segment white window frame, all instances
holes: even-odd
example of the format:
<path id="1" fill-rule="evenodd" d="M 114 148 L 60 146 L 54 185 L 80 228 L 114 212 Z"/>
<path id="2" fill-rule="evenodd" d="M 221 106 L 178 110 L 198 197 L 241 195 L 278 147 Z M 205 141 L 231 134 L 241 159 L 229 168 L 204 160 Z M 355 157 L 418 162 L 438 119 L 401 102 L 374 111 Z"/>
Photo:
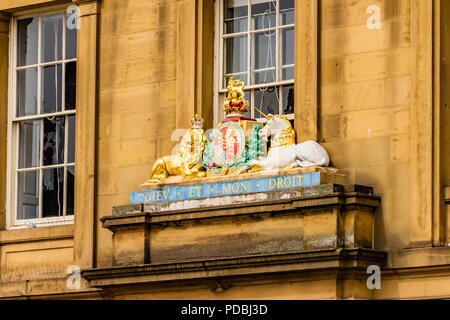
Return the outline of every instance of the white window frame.
<path id="1" fill-rule="evenodd" d="M 217 125 L 226 116 L 222 109 L 226 91 L 224 81 L 224 39 L 241 35 L 247 35 L 247 61 L 247 71 L 241 73 L 247 73 L 247 81 L 251 76 L 251 35 L 274 29 L 276 33 L 276 39 L 280 40 L 280 31 L 284 29 L 295 28 L 295 24 L 280 25 L 279 18 L 280 18 L 279 5 L 276 9 L 276 26 L 264 29 L 251 30 L 252 18 L 250 14 L 250 9 L 252 0 L 248 0 L 247 31 L 243 32 L 224 34 L 224 0 L 215 0 L 214 47 L 214 68 L 215 72 L 214 83 L 214 108 L 213 117 L 214 125 Z M 259 115 L 255 109 L 254 89 L 259 89 L 269 87 L 278 87 L 290 85 L 294 85 L 294 79 L 288 80 L 279 80 L 281 68 L 279 64 L 280 54 L 279 49 L 280 45 L 277 40 L 275 49 L 276 59 L 275 69 L 276 71 L 276 81 L 269 83 L 250 85 L 245 84 L 245 91 L 251 93 L 249 108 L 251 113 L 251 117 L 262 123 L 268 122 L 266 118 L 254 118 Z M 279 114 L 282 114 L 283 102 L 283 90 L 279 90 Z M 294 113 L 284 115 L 290 120 L 294 120 Z M 283 67 L 294 67 L 294 64 L 290 65 L 286 65 Z"/>
<path id="2" fill-rule="evenodd" d="M 22 67 L 16 67 L 17 61 L 17 20 L 60 13 L 67 13 L 67 9 L 71 4 L 65 4 L 63 5 L 57 5 L 39 9 L 34 9 L 16 13 L 11 17 L 10 26 L 9 56 L 8 111 L 7 138 L 7 175 L 6 228 L 10 230 L 34 227 L 44 227 L 49 226 L 73 224 L 75 214 L 53 217 L 17 220 L 17 185 L 16 176 L 19 147 L 18 135 L 19 129 L 18 125 L 13 126 L 14 122 L 26 120 L 41 119 L 43 118 L 40 112 L 40 103 L 38 102 L 38 115 L 29 116 L 15 117 L 16 107 L 16 71 Z M 41 63 L 40 58 L 41 50 L 38 50 L 38 59 L 37 64 L 26 67 L 34 66 L 39 68 L 41 66 L 63 64 L 77 61 L 78 57 L 71 59 L 65 59 L 65 50 L 66 30 L 65 26 L 66 20 L 63 18 L 63 28 L 62 59 L 53 61 L 48 63 Z M 76 108 L 73 110 L 67 110 L 59 112 L 45 114 L 46 117 L 63 116 L 67 119 L 69 115 L 76 115 Z M 24 169 L 20 171 L 39 171 L 39 190 L 42 188 L 42 168 L 41 163 L 36 167 Z M 45 166 L 45 169 L 59 168 L 66 168 L 72 166 L 76 166 L 76 159 L 74 163 L 67 163 L 49 166 Z M 65 125 L 65 159 L 67 159 L 68 145 L 68 123 L 66 120 Z M 64 190 L 64 201 L 66 201 L 67 177 L 65 173 Z M 37 88 L 40 88 L 41 74 L 38 70 L 37 81 Z M 39 212 L 42 204 L 42 192 L 39 191 Z M 65 69 L 63 67 L 61 78 L 63 82 L 65 78 Z M 39 24 L 39 37 L 38 43 L 40 42 L 41 32 L 41 24 Z M 40 153 L 42 159 L 43 146 L 41 140 Z M 61 99 L 61 106 L 65 105 L 64 96 Z M 37 93 L 37 100 L 40 101 L 40 89 Z M 42 124 L 40 129 L 42 134 L 43 127 Z"/>

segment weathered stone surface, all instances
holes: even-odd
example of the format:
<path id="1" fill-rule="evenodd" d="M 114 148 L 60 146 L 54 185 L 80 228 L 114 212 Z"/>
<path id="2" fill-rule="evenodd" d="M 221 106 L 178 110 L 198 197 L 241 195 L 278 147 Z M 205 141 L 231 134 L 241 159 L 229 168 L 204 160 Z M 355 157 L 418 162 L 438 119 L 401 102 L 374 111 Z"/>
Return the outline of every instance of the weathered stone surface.
<path id="1" fill-rule="evenodd" d="M 295 252 L 246 256 L 223 259 L 201 260 L 162 264 L 154 263 L 146 265 L 83 270 L 82 276 L 89 281 L 91 285 L 100 288 L 107 288 L 111 290 L 117 290 L 121 285 L 132 283 L 136 286 L 150 286 L 158 288 L 158 283 L 165 285 L 169 283 L 179 283 L 183 281 L 208 281 L 212 279 L 219 280 L 223 283 L 227 283 L 227 279 L 243 279 L 247 285 L 260 274 L 265 274 L 265 283 L 273 276 L 287 282 L 290 274 L 295 279 L 302 275 L 306 275 L 305 271 L 310 271 L 333 270 L 339 273 L 338 269 L 342 270 L 342 276 L 347 273 L 347 278 L 352 275 L 346 270 L 358 270 L 362 274 L 369 265 L 375 264 L 383 266 L 387 254 L 380 252 L 357 249 L 332 249 L 309 252 Z M 300 282 L 295 285 L 299 287 Z"/>
<path id="2" fill-rule="evenodd" d="M 353 192 L 365 194 L 373 195 L 373 187 L 369 186 L 365 186 L 356 184 L 351 184 L 353 185 L 347 185 L 345 188 L 346 192 Z"/>
<path id="3" fill-rule="evenodd" d="M 342 248 L 373 248 L 372 231 L 374 210 L 379 206 L 380 199 L 370 194 L 373 189 L 363 186 L 353 186 L 347 189 L 354 192 L 346 193 L 344 186 L 331 184 L 323 184 L 314 186 L 248 194 L 164 203 L 115 207 L 111 216 L 101 218 L 104 227 L 112 230 L 114 239 L 114 265 L 132 265 L 141 264 L 145 261 L 156 263 L 220 258 L 286 252 L 298 252 Z"/>
<path id="4" fill-rule="evenodd" d="M 327 195 L 343 191 L 342 185 L 326 184 L 320 185 L 273 191 L 252 193 L 240 195 L 234 195 L 219 197 L 214 197 L 203 199 L 184 200 L 173 202 L 136 205 L 129 205 L 113 207 L 113 215 L 128 214 L 132 214 L 140 212 L 158 213 L 163 212 L 169 212 L 183 210 L 197 210 L 202 208 L 221 207 L 233 207 L 237 205 L 246 205 L 250 203 L 256 204 L 291 200 L 300 197 Z"/>
<path id="5" fill-rule="evenodd" d="M 113 207 L 113 215 L 116 215 L 131 214 L 143 212 L 143 205 L 141 204 L 136 204 L 132 205 L 126 205 Z"/>

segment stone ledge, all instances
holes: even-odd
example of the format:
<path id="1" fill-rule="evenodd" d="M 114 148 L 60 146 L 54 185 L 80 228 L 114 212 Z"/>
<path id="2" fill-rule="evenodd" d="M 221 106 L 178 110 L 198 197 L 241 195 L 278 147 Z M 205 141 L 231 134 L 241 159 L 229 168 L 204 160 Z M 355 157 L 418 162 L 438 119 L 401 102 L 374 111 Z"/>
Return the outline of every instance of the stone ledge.
<path id="1" fill-rule="evenodd" d="M 369 250 L 357 249 L 336 249 L 332 250 L 325 250 L 302 252 L 293 252 L 278 254 L 233 257 L 222 259 L 213 259 L 172 263 L 139 265 L 135 266 L 94 269 L 86 269 L 81 272 L 82 277 L 88 281 L 91 286 L 99 288 L 127 284 L 157 283 L 158 282 L 192 280 L 259 275 L 264 274 L 319 271 L 332 269 L 341 270 L 361 269 L 365 271 L 368 266 L 374 264 L 383 267 L 386 257 L 386 253 Z"/>
<path id="2" fill-rule="evenodd" d="M 428 247 L 426 248 L 414 248 L 397 250 L 388 252 L 386 268 L 390 269 L 411 268 L 420 268 L 434 266 L 445 265 L 450 266 L 450 247 Z"/>
<path id="3" fill-rule="evenodd" d="M 171 204 L 163 203 L 148 205 L 129 205 L 114 207 L 112 216 L 101 217 L 103 227 L 109 229 L 115 226 L 126 224 L 138 224 L 143 223 L 150 224 L 167 223 L 171 222 L 175 223 L 187 220 L 207 219 L 243 215 L 254 215 L 277 212 L 286 212 L 300 208 L 331 205 L 340 205 L 344 206 L 357 205 L 377 208 L 380 204 L 380 198 L 369 194 L 355 193 L 343 193 L 343 186 L 328 184 L 287 190 L 268 192 L 264 194 L 264 200 L 258 200 L 259 194 L 237 195 L 218 198 L 229 204 L 216 203 L 210 199 L 190 200 L 181 201 L 176 210 Z M 204 205 L 209 201 L 210 206 Z"/>
<path id="4" fill-rule="evenodd" d="M 196 199 L 180 201 L 174 204 L 162 203 L 131 205 L 114 208 L 114 215 L 101 218 L 103 226 L 112 232 L 113 242 L 112 254 L 114 266 L 129 266 L 153 263 L 164 263 L 200 259 L 215 259 L 254 254 L 277 254 L 283 252 L 325 250 L 347 248 L 373 249 L 373 217 L 375 210 L 380 204 L 380 198 L 373 195 L 370 187 L 351 187 L 347 189 L 367 192 L 345 192 L 344 186 L 332 184 L 319 185 L 260 193 L 226 196 L 226 205 L 216 199 Z"/>
<path id="5" fill-rule="evenodd" d="M 104 223 L 104 227 L 108 227 L 106 221 L 123 217 L 138 216 L 148 212 L 152 216 L 160 216 L 180 213 L 201 212 L 223 210 L 231 208 L 252 207 L 253 213 L 259 213 L 257 206 L 270 206 L 275 210 L 281 204 L 291 204 L 292 209 L 296 208 L 321 205 L 331 205 L 338 204 L 345 205 L 356 204 L 375 208 L 380 205 L 380 197 L 372 195 L 372 188 L 368 187 L 361 188 L 356 190 L 364 190 L 366 193 L 356 192 L 344 192 L 344 186 L 333 184 L 323 184 L 320 185 L 258 193 L 245 194 L 194 200 L 186 200 L 170 203 L 139 204 L 119 206 L 113 207 L 112 216 L 102 217 L 100 220 Z M 262 212 L 270 211 L 264 209 Z"/>
<path id="6" fill-rule="evenodd" d="M 73 239 L 74 229 L 74 224 L 68 225 L 62 225 L 50 226 L 35 228 L 29 228 L 13 230 L 4 230 L 0 231 L 0 245 L 11 244 L 15 244 L 29 242 L 52 240 Z"/>

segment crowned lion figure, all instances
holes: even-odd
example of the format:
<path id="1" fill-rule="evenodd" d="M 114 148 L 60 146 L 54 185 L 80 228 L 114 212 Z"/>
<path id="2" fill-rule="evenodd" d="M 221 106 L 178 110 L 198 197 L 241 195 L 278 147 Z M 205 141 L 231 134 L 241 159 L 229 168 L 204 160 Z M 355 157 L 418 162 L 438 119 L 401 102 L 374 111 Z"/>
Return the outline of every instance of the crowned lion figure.
<path id="1" fill-rule="evenodd" d="M 184 135 L 181 141 L 179 150 L 177 153 L 160 158 L 152 165 L 151 178 L 146 181 L 146 183 L 160 183 L 170 175 L 180 175 L 184 177 L 205 177 L 206 173 L 203 169 L 202 160 L 202 156 L 206 140 L 204 135 L 203 124 L 203 119 L 196 114 L 194 118 L 191 121 L 191 127 Z"/>

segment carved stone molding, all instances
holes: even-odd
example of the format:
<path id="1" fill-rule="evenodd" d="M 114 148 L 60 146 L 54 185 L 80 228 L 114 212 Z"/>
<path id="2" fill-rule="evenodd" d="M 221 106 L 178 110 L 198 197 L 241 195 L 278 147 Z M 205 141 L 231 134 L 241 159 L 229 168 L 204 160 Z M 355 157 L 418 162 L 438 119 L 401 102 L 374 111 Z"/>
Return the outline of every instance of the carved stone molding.
<path id="1" fill-rule="evenodd" d="M 0 21 L 9 22 L 11 17 L 9 13 L 8 12 L 0 11 Z"/>
<path id="2" fill-rule="evenodd" d="M 191 261 L 167 264 L 153 264 L 145 265 L 83 270 L 81 274 L 84 279 L 88 280 L 91 286 L 104 289 L 118 287 L 122 285 L 144 285 L 160 283 L 187 281 L 204 281 L 222 279 L 230 279 L 231 275 L 234 279 L 255 277 L 259 274 L 264 274 L 268 279 L 271 275 L 278 278 L 282 276 L 306 276 L 308 271 L 318 272 L 323 271 L 333 274 L 333 269 L 336 277 L 341 278 L 349 277 L 352 272 L 355 277 L 359 273 L 362 278 L 368 276 L 365 272 L 367 267 L 374 264 L 383 265 L 386 256 L 384 252 L 360 249 L 331 249 L 311 252 L 294 252 L 222 259 Z"/>
<path id="3" fill-rule="evenodd" d="M 0 34 L 9 34 L 9 30 L 10 14 L 6 12 L 0 11 Z"/>
<path id="4" fill-rule="evenodd" d="M 130 205 L 115 207 L 111 216 L 101 217 L 102 225 L 113 233 L 113 265 L 118 266 L 178 262 L 201 259 L 209 259 L 299 251 L 307 251 L 349 248 L 373 249 L 373 223 L 375 211 L 380 205 L 380 198 L 373 195 L 372 187 L 358 186 L 344 186 L 333 184 L 322 184 L 313 186 L 289 189 L 193 200 L 178 201 L 170 203 L 161 203 Z"/>

